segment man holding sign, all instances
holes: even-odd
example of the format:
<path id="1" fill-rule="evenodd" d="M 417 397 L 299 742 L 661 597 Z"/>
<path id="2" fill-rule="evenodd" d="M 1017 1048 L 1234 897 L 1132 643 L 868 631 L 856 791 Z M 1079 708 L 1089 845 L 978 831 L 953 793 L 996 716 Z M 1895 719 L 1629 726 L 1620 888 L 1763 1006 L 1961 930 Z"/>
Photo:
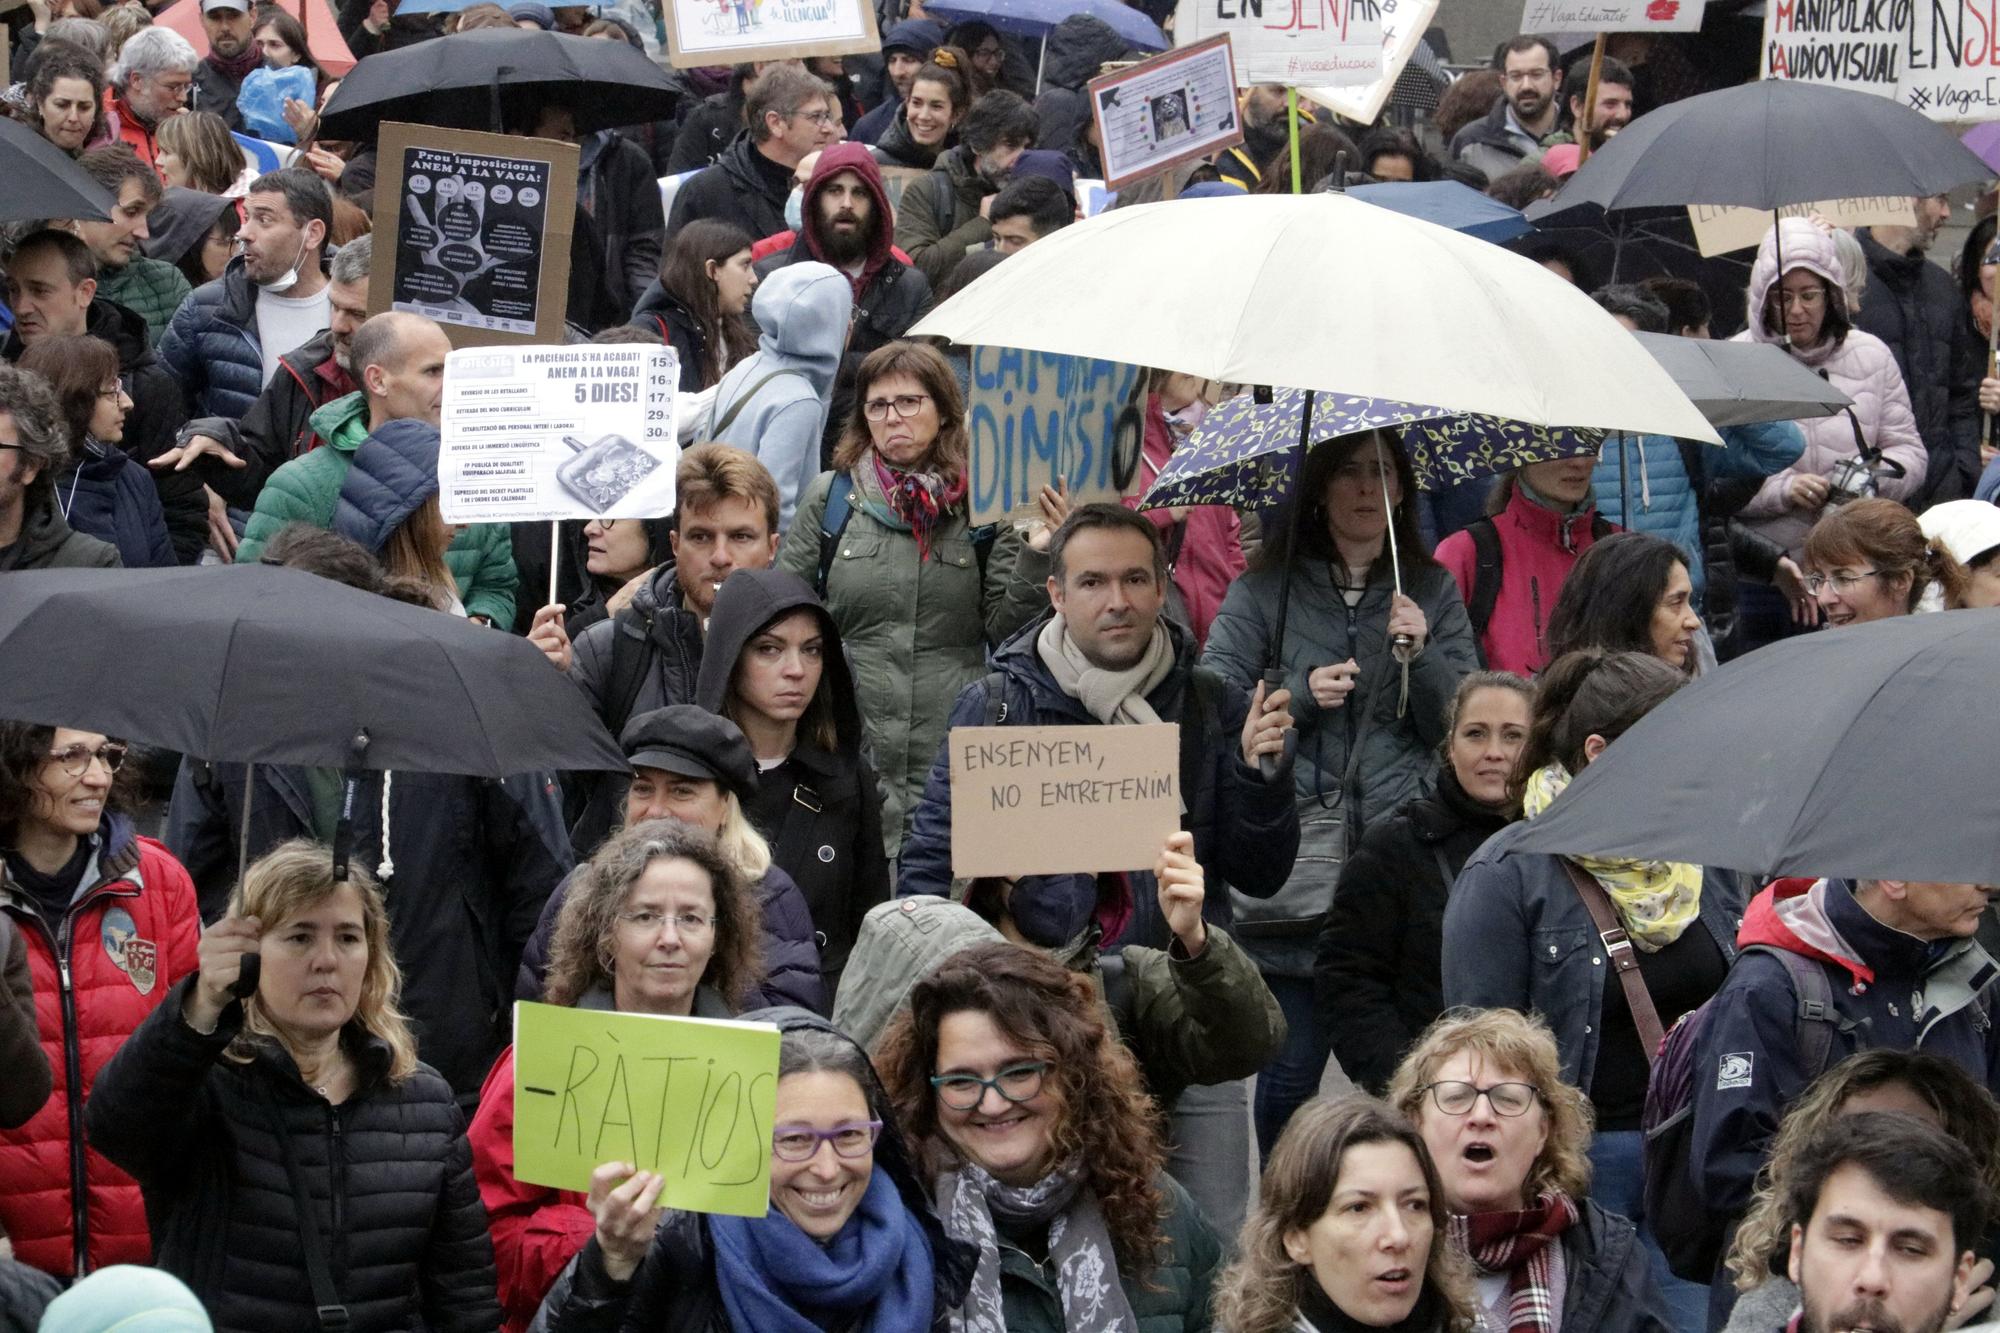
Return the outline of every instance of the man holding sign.
<path id="1" fill-rule="evenodd" d="M 1269 781 L 1256 768 L 1262 755 L 1282 756 L 1291 719 L 1287 691 L 1247 699 L 1220 677 L 1194 666 L 1195 648 L 1186 631 L 1161 616 L 1167 575 L 1157 531 L 1146 518 L 1115 505 L 1089 504 L 1074 510 L 1049 543 L 1051 610 L 1013 636 L 995 655 L 995 673 L 962 691 L 951 714 L 952 727 L 1179 723 L 1178 771 L 1182 826 L 1194 834 L 1195 854 L 1207 873 L 1252 896 L 1267 896 L 1281 887 L 1292 867 L 1299 839 L 1287 761 Z M 1043 946 L 1063 945 L 1097 915 L 1108 922 L 1106 944 L 1135 943 L 1165 948 L 1173 937 L 1157 900 L 1149 867 L 1102 873 L 1020 875 L 1014 893 L 1017 909 L 1033 898 L 1037 910 L 1015 914 L 1042 923 Z M 949 740 L 936 761 L 902 853 L 899 895 L 950 893 L 953 808 Z M 1227 897 L 1210 894 L 1203 909 L 1209 920 L 1227 926 Z"/>

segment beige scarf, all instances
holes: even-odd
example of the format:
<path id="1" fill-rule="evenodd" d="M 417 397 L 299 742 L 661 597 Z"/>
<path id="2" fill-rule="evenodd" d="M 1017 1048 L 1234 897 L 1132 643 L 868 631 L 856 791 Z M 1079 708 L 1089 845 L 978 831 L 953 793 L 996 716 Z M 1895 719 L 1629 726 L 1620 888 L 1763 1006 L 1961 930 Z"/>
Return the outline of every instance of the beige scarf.
<path id="1" fill-rule="evenodd" d="M 1134 666 L 1122 671 L 1107 670 L 1092 664 L 1068 632 L 1065 617 L 1057 612 L 1036 638 L 1038 655 L 1062 691 L 1079 701 L 1092 716 L 1104 724 L 1148 724 L 1162 721 L 1145 696 L 1165 679 L 1174 663 L 1171 641 L 1164 624 L 1157 623 L 1145 653 Z"/>

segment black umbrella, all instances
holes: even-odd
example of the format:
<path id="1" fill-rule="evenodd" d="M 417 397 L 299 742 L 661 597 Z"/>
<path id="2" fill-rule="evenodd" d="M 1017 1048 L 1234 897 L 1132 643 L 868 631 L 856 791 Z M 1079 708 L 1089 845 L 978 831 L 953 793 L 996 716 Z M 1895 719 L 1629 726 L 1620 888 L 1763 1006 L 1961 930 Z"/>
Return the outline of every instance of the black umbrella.
<path id="1" fill-rule="evenodd" d="M 0 177 L 8 180 L 8 189 L 0 194 L 0 222 L 51 219 L 108 219 L 115 200 L 68 156 L 28 126 L 9 118 L 0 117 Z"/>
<path id="2" fill-rule="evenodd" d="M 94 730 L 217 761 L 381 768 L 499 777 L 539 769 L 624 770 L 624 755 L 580 694 L 525 640 L 444 613 L 406 605 L 288 568 L 246 566 L 152 570 L 60 570 L 8 574 L 0 587 L 0 717 Z"/>
<path id="3" fill-rule="evenodd" d="M 1642 332 L 1635 335 L 1715 428 L 1828 416 L 1851 404 L 1851 398 L 1773 344 L 1680 337 Z"/>
<path id="4" fill-rule="evenodd" d="M 499 132 L 506 123 L 529 119 L 542 105 L 556 101 L 572 109 L 578 133 L 669 118 L 681 93 L 671 76 L 628 43 L 509 28 L 474 30 L 366 57 L 343 80 L 322 114 L 320 134 L 332 139 L 371 140 L 384 120 Z"/>
<path id="5" fill-rule="evenodd" d="M 1571 176 L 1536 222 L 1577 204 L 1596 204 L 1608 211 L 1701 204 L 1742 206 L 1771 210 L 1798 203 L 1867 196 L 1930 196 L 1991 176 L 1988 167 L 1947 129 L 1889 98 L 1848 90 L 1781 80 L 1761 80 L 1671 103 L 1631 122 Z"/>
<path id="6" fill-rule="evenodd" d="M 1670 697 L 1609 747 L 1522 835 L 1517 846 L 1529 851 L 1673 859 L 1763 873 L 2000 884 L 2000 785 L 1993 781 L 1994 755 L 2000 752 L 2000 711 L 1993 704 L 1993 663 L 2000 658 L 2000 610 L 1965 610 L 1901 617 L 1784 640 L 1729 663 Z"/>

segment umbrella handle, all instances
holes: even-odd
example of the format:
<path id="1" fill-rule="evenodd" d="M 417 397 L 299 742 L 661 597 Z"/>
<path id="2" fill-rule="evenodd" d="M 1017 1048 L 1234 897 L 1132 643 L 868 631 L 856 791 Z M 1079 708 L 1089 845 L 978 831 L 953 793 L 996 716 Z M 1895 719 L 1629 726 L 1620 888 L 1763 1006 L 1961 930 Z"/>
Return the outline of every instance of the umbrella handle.
<path id="1" fill-rule="evenodd" d="M 1267 784 L 1275 782 L 1283 770 L 1290 767 L 1294 759 L 1297 739 L 1296 728 L 1286 730 L 1284 737 L 1284 749 L 1279 755 L 1265 754 L 1258 756 L 1258 767 L 1260 775 Z M 1265 697 L 1284 687 L 1285 679 L 1284 672 L 1275 666 L 1263 672 L 1260 678 L 1265 687 Z"/>

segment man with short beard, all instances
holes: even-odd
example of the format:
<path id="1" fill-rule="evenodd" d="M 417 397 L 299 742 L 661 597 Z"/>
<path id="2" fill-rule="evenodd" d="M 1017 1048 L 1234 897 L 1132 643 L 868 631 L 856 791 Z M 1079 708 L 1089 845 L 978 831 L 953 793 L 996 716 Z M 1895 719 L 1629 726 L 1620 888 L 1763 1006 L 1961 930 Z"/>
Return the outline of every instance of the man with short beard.
<path id="1" fill-rule="evenodd" d="M 209 45 L 208 55 L 194 69 L 191 109 L 211 112 L 222 117 L 232 131 L 243 131 L 244 124 L 236 103 L 242 80 L 261 63 L 261 52 L 252 39 L 253 23 L 249 0 L 201 0 L 201 23 Z"/>
<path id="2" fill-rule="evenodd" d="M 1559 65 L 1556 47 L 1547 38 L 1524 34 L 1508 40 L 1496 55 L 1496 65 L 1502 74 L 1503 92 L 1487 115 L 1461 128 L 1451 141 L 1450 156 L 1484 172 L 1493 179 L 1526 161 L 1539 161 L 1541 140 L 1558 128 L 1559 108 L 1555 96 Z"/>
<path id="3" fill-rule="evenodd" d="M 1864 1112 L 1837 1117 L 1806 1145 L 1781 1182 L 1791 1219 L 1788 1274 L 1799 1290 L 1801 1309 L 1784 1328 L 1791 1333 L 1941 1333 L 1969 1300 L 1981 1242 L 1993 1207 L 1983 1164 L 1935 1125 L 1910 1113 Z"/>

